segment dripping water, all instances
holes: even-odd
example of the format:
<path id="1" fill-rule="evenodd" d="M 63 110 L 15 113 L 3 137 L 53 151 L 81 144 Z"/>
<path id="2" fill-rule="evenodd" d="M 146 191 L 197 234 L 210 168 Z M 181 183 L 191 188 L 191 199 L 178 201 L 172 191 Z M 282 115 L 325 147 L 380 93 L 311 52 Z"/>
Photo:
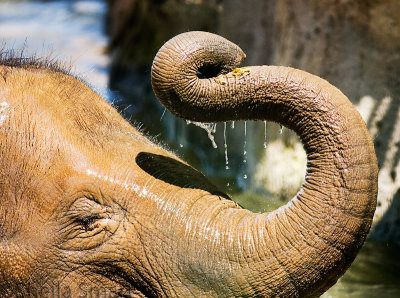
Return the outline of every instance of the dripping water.
<path id="1" fill-rule="evenodd" d="M 264 141 L 263 146 L 265 150 L 267 147 L 267 122 L 268 121 L 264 120 Z"/>
<path id="2" fill-rule="evenodd" d="M 226 125 L 227 125 L 225 121 L 224 124 L 224 134 L 223 132 L 224 138 L 224 146 L 225 162 L 225 169 L 228 170 L 229 170 L 229 166 L 228 153 L 226 131 Z"/>
<path id="3" fill-rule="evenodd" d="M 165 114 L 166 110 L 166 108 L 164 108 L 164 110 L 160 118 L 160 122 L 162 120 Z"/>
<path id="4" fill-rule="evenodd" d="M 187 119 L 187 124 L 192 124 L 197 126 L 207 131 L 208 137 L 210 140 L 212 144 L 213 148 L 218 148 L 218 147 L 215 141 L 214 134 L 216 131 L 217 123 L 208 123 L 196 122 L 188 120 Z"/>
<path id="5" fill-rule="evenodd" d="M 243 163 L 246 164 L 247 162 L 247 121 L 245 121 L 244 124 L 244 138 L 243 155 Z M 247 175 L 246 172 L 243 176 L 244 179 L 247 179 Z"/>
<path id="6" fill-rule="evenodd" d="M 279 135 L 280 134 L 284 133 L 283 132 L 283 130 L 284 126 L 282 125 L 280 125 Z"/>
<path id="7" fill-rule="evenodd" d="M 244 138 L 243 155 L 243 163 L 246 163 L 247 161 L 247 136 L 246 138 L 247 134 L 247 121 L 245 121 L 244 124 Z"/>

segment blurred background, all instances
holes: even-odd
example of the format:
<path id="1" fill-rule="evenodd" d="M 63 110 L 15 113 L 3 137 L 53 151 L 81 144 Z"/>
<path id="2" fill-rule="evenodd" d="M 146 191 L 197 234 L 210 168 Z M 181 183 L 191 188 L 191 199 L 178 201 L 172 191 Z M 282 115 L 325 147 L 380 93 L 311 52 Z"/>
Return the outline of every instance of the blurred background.
<path id="1" fill-rule="evenodd" d="M 72 68 L 72 72 L 83 78 L 94 89 L 114 105 L 130 121 L 205 174 L 217 185 L 245 208 L 258 212 L 272 210 L 283 204 L 296 194 L 304 178 L 306 158 L 298 138 L 289 130 L 273 123 L 255 122 L 218 123 L 213 134 L 217 148 L 213 145 L 205 130 L 174 117 L 157 102 L 151 90 L 150 73 L 152 60 L 161 45 L 175 35 L 190 30 L 202 30 L 217 33 L 238 44 L 248 56 L 243 65 L 284 65 L 302 69 L 325 78 L 344 92 L 360 111 L 374 139 L 380 168 L 378 205 L 372 230 L 366 244 L 350 269 L 323 297 L 400 297 L 400 73 L 400 1 L 396 0 L 145 0 L 8 1 L 0 0 L 0 51 L 23 51 L 24 56 L 48 57 L 61 61 Z"/>

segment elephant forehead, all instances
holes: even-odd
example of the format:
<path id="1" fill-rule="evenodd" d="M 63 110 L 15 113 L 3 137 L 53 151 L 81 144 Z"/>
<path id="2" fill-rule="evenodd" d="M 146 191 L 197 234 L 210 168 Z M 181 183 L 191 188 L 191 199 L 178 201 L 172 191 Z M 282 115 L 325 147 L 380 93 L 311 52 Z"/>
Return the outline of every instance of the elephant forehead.
<path id="1" fill-rule="evenodd" d="M 65 74 L 48 70 L 31 70 L 19 69 L 8 72 L 6 81 L 0 83 L 0 90 L 6 90 L 0 96 L 0 102 L 4 102 L 4 106 L 0 111 L 0 120 L 8 118 L 7 109 L 13 109 L 14 120 L 9 121 L 6 129 L 15 131 L 26 143 L 30 143 L 35 138 L 35 146 L 45 148 L 40 151 L 51 151 L 56 149 L 60 151 L 71 151 L 73 147 L 86 156 L 95 155 L 111 156 L 114 151 L 116 156 L 121 156 L 120 152 L 125 150 L 127 146 L 131 149 L 145 144 L 150 145 L 148 141 L 120 116 L 118 112 L 96 93 L 77 79 Z M 30 131 L 25 131 L 21 134 L 22 127 Z"/>
<path id="2" fill-rule="evenodd" d="M 116 172 L 129 167 L 137 152 L 150 149 L 151 144 L 127 122 L 103 99 L 79 80 L 67 75 L 48 70 L 11 69 L 7 72 L 3 72 L 4 80 L 0 79 L 0 191 L 0 215 L 9 209 L 5 221 L 18 218 L 17 210 L 35 210 L 34 205 L 41 209 L 41 214 L 50 213 L 62 196 L 57 196 L 68 184 L 72 177 L 87 173 L 87 169 L 95 168 L 108 173 L 111 178 Z M 77 185 L 83 182 L 79 179 L 75 179 Z"/>

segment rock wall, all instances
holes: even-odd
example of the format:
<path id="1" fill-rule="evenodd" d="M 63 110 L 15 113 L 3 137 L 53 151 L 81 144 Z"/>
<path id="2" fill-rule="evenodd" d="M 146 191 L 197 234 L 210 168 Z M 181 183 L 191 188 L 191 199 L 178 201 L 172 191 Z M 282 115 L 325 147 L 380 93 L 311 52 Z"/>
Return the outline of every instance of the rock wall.
<path id="1" fill-rule="evenodd" d="M 163 109 L 152 98 L 149 82 L 149 71 L 152 59 L 160 46 L 172 36 L 187 30 L 204 30 L 218 33 L 239 44 L 247 55 L 246 65 L 264 64 L 285 65 L 305 70 L 323 77 L 343 91 L 358 108 L 363 116 L 374 139 L 380 167 L 378 205 L 375 220 L 374 236 L 381 239 L 400 241 L 400 100 L 400 0 L 248 0 L 147 0 L 109 0 L 110 9 L 108 30 L 111 39 L 110 50 L 113 57 L 113 70 L 110 85 L 120 91 L 125 101 L 133 103 L 135 117 L 146 124 L 153 120 L 148 119 L 150 108 L 161 113 Z M 262 149 L 263 125 L 259 126 L 247 133 L 248 143 L 252 143 L 246 170 L 241 163 L 232 173 L 250 172 L 250 178 L 258 182 L 259 189 L 266 180 L 256 165 L 265 153 Z M 175 128 L 165 129 L 171 136 L 171 129 L 183 130 L 181 140 L 192 135 L 182 124 L 175 123 Z M 234 145 L 232 165 L 242 158 L 242 145 Z M 283 140 L 287 148 L 295 148 L 292 135 L 287 132 Z M 244 140 L 237 137 L 238 133 L 231 133 L 231 143 L 240 144 Z M 268 136 L 273 139 L 278 135 L 278 128 L 271 127 Z M 206 144 L 196 144 L 197 139 L 185 141 L 200 148 Z M 219 150 L 214 159 L 223 159 L 223 151 Z M 201 164 L 202 156 L 197 155 L 198 163 Z"/>

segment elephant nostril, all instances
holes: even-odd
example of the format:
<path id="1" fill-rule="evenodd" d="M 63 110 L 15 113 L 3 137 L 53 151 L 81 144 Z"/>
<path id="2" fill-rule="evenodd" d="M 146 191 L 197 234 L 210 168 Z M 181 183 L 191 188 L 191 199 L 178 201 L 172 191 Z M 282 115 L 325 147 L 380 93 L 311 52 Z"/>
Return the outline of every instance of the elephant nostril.
<path id="1" fill-rule="evenodd" d="M 199 68 L 196 74 L 199 79 L 205 79 L 209 78 L 216 77 L 221 73 L 222 69 L 220 66 L 216 65 L 209 64 L 205 64 Z"/>

